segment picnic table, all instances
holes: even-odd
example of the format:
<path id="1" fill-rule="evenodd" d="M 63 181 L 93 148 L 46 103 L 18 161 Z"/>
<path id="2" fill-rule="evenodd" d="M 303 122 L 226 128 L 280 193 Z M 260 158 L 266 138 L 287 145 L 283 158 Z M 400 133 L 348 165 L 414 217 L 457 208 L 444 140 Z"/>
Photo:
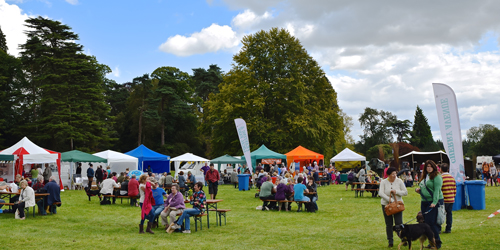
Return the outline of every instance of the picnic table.
<path id="1" fill-rule="evenodd" d="M 358 192 L 359 192 L 359 196 L 362 197 L 364 191 L 371 191 L 378 192 L 380 183 L 373 183 L 357 182 L 353 182 L 354 185 L 363 185 L 361 184 L 370 185 L 376 185 L 377 187 L 376 189 L 370 188 L 371 189 L 361 188 L 356 188 L 354 189 L 355 193 L 355 198 L 359 197 L 358 196 Z M 376 196 L 371 196 L 374 197 Z"/>
<path id="2" fill-rule="evenodd" d="M 7 198 L 10 200 L 13 194 L 14 195 L 20 195 L 20 192 L 0 192 L 0 199 L 2 199 L 6 200 Z M 48 193 L 35 193 L 35 204 L 38 200 L 43 199 L 43 207 L 45 207 L 45 201 L 44 197 L 51 195 Z M 4 203 L 0 203 L 2 205 L 9 206 L 10 209 L 12 209 L 12 206 L 15 204 L 13 203 L 6 202 Z M 37 207 L 36 203 L 35 206 L 33 208 L 33 217 L 35 217 L 35 208 Z"/>

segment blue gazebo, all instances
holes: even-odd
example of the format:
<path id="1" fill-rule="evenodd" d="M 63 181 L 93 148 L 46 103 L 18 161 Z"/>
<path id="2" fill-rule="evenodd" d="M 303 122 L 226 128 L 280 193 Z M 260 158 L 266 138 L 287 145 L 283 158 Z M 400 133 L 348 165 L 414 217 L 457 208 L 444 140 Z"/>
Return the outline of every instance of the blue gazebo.
<path id="1" fill-rule="evenodd" d="M 148 166 L 150 166 L 153 173 L 157 173 L 170 172 L 170 165 L 169 167 L 170 160 L 170 156 L 164 155 L 151 150 L 142 144 L 136 148 L 124 154 L 138 158 L 138 169 L 145 172 Z"/>

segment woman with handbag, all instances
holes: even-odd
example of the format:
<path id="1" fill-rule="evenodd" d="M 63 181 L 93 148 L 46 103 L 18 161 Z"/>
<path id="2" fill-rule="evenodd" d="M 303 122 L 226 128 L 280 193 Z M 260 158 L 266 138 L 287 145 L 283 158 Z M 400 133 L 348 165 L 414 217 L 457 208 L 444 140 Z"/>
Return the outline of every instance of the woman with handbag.
<path id="1" fill-rule="evenodd" d="M 403 224 L 403 217 L 404 205 L 402 197 L 408 195 L 408 193 L 404 183 L 401 179 L 397 178 L 397 170 L 393 167 L 387 168 L 387 173 L 388 177 L 380 182 L 379 195 L 382 199 L 381 202 L 386 228 L 386 232 L 388 243 L 388 247 L 393 247 L 393 226 Z"/>
<path id="2" fill-rule="evenodd" d="M 425 223 L 429 225 L 434 235 L 435 240 L 437 248 L 441 248 L 442 243 L 440 239 L 439 231 L 438 218 L 438 210 L 440 206 L 444 206 L 444 197 L 441 189 L 443 184 L 443 180 L 441 175 L 438 170 L 436 164 L 431 160 L 427 160 L 420 179 L 419 187 L 414 190 L 421 195 L 421 211 L 424 217 Z"/>

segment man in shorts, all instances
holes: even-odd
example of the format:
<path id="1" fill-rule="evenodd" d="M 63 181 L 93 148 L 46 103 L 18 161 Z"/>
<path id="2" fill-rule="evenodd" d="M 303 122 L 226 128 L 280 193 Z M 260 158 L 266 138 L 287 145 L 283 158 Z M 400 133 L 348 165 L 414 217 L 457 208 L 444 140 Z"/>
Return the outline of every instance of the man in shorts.
<path id="1" fill-rule="evenodd" d="M 209 188 L 209 192 L 211 199 L 215 199 L 217 194 L 218 188 L 218 182 L 220 178 L 220 175 L 218 171 L 214 169 L 214 164 L 212 163 L 210 164 L 210 168 L 207 172 L 205 176 L 205 179 L 208 184 Z"/>

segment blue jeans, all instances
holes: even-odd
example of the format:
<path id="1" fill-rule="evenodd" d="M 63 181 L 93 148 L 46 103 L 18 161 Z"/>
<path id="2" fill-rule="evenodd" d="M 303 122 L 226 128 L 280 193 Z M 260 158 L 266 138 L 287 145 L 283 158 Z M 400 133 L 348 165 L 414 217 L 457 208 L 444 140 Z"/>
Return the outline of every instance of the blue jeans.
<path id="1" fill-rule="evenodd" d="M 144 219 L 141 219 L 140 225 L 144 225 L 144 222 L 147 218 L 148 222 L 153 222 L 154 220 L 154 211 L 152 208 L 149 213 L 150 214 L 145 215 Z M 142 207 L 143 203 L 139 203 L 139 204 L 141 208 L 142 211 Z"/>
<path id="2" fill-rule="evenodd" d="M 295 201 L 299 201 L 310 202 L 310 198 L 306 196 L 305 196 L 301 199 L 294 199 Z"/>
<path id="3" fill-rule="evenodd" d="M 190 216 L 194 216 L 200 214 L 201 212 L 201 211 L 195 208 L 191 208 L 193 209 L 185 209 L 182 214 L 177 221 L 178 226 L 182 225 L 182 222 L 185 221 L 184 223 L 185 227 L 185 230 L 190 230 Z"/>
<path id="4" fill-rule="evenodd" d="M 154 219 L 155 219 L 160 215 L 164 208 L 163 204 L 159 205 L 156 205 L 152 207 L 152 211 L 155 211 L 153 212 L 154 214 Z"/>
<path id="5" fill-rule="evenodd" d="M 431 229 L 434 234 L 435 241 L 438 248 L 441 248 L 441 242 L 439 232 L 440 227 L 437 223 L 438 207 L 444 205 L 444 200 L 443 199 L 439 200 L 435 207 L 431 209 L 429 206 L 433 203 L 429 202 L 421 201 L 421 210 L 423 214 L 425 222 L 425 223 L 429 225 Z M 424 214 L 428 211 L 430 211 L 426 214 Z"/>

